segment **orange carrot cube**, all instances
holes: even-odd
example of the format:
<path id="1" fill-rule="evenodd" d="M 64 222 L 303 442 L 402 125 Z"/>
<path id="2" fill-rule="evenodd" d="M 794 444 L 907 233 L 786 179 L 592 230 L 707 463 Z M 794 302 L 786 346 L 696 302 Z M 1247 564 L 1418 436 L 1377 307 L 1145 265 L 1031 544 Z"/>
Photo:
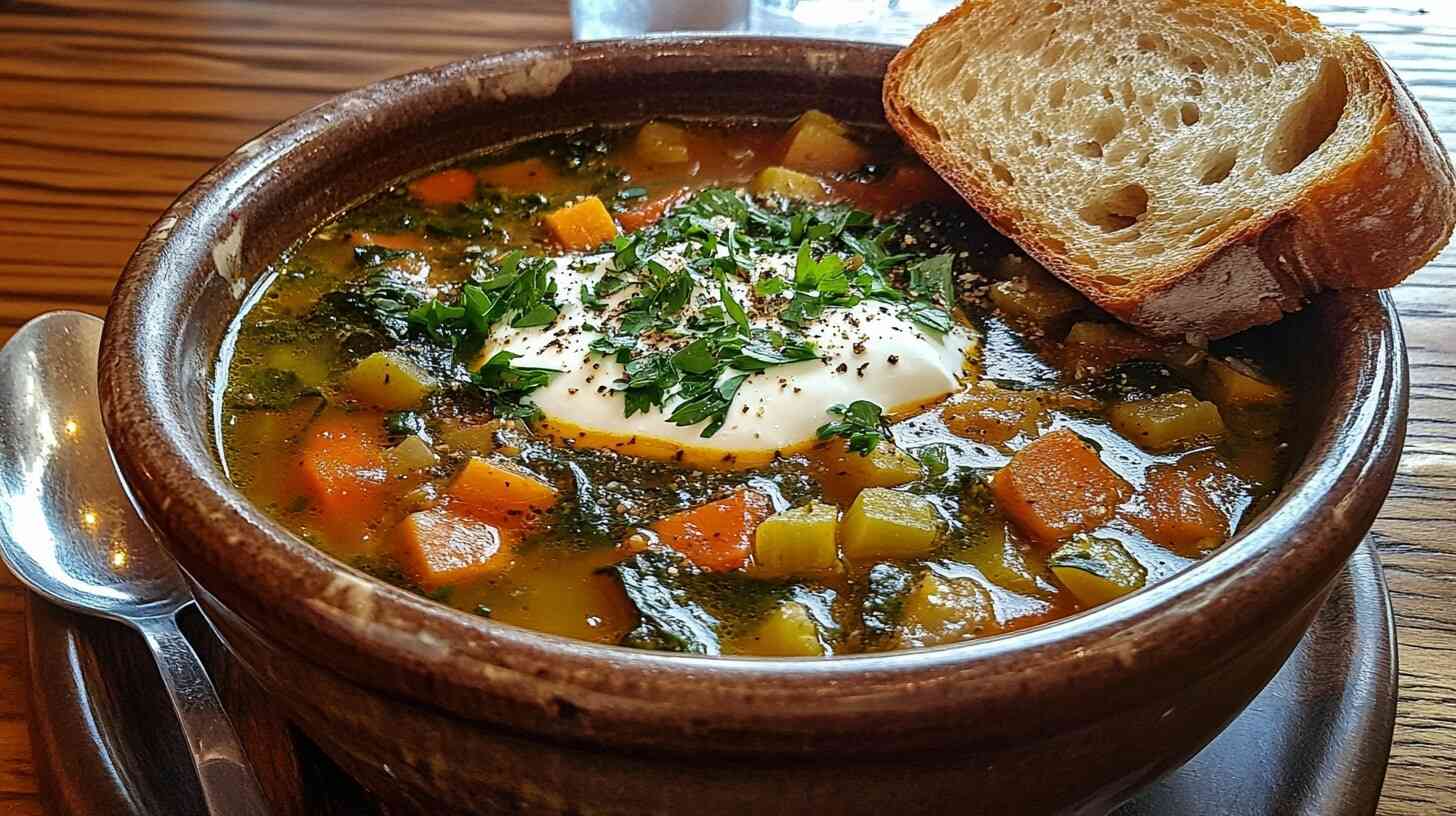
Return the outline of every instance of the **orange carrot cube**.
<path id="1" fill-rule="evenodd" d="M 1044 543 L 1051 543 L 1100 524 L 1111 517 L 1115 508 L 1128 495 L 1129 485 L 1101 461 L 1096 451 L 1070 430 L 1060 429 L 1038 438 L 1016 453 L 992 480 L 992 493 L 1001 512 L 1026 534 Z"/>
<path id="2" fill-rule="evenodd" d="M 453 168 L 420 178 L 408 183 L 408 191 L 412 197 L 424 204 L 432 206 L 442 206 L 461 203 L 473 199 L 476 191 L 477 179 L 475 174 L 462 168 Z"/>
<path id="3" fill-rule="evenodd" d="M 392 531 L 392 540 L 395 555 L 406 575 L 427 590 L 497 574 L 511 564 L 511 541 L 508 533 L 486 522 L 441 507 L 413 513 L 405 517 Z"/>
<path id="4" fill-rule="evenodd" d="M 470 515 L 489 521 L 505 529 L 519 529 L 529 524 L 533 518 L 553 506 L 559 495 L 555 488 L 532 475 L 479 457 L 471 457 L 446 487 L 445 494 L 455 508 Z"/>
<path id="5" fill-rule="evenodd" d="M 579 202 L 548 213 L 544 217 L 544 222 L 555 240 L 563 247 L 569 250 L 581 250 L 594 248 L 616 236 L 618 228 L 602 202 L 597 196 L 588 196 Z"/>
<path id="6" fill-rule="evenodd" d="M 768 497 L 756 491 L 741 489 L 728 497 L 670 515 L 651 525 L 663 544 L 679 552 L 699 567 L 711 571 L 729 571 L 743 566 L 751 551 L 756 528 L 774 512 Z"/>
<path id="7" fill-rule="evenodd" d="M 552 166 L 537 157 L 486 167 L 477 172 L 479 180 L 487 186 L 501 188 L 513 193 L 528 193 L 545 191 L 557 185 L 560 180 L 560 175 Z"/>

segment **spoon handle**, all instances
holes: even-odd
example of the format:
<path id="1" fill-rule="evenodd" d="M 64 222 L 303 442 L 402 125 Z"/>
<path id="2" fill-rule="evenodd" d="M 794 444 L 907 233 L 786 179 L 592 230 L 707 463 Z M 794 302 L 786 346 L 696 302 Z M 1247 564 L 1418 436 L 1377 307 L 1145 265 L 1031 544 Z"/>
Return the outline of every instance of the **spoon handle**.
<path id="1" fill-rule="evenodd" d="M 151 649 L 191 752 L 209 813 L 213 816 L 267 816 L 270 812 L 237 735 L 201 662 L 171 614 L 132 621 Z"/>

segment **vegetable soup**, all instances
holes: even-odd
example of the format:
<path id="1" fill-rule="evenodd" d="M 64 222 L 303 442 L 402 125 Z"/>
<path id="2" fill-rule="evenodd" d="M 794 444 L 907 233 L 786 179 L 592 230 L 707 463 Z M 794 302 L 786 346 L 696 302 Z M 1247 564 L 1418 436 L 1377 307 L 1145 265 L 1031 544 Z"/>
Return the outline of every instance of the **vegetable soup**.
<path id="1" fill-rule="evenodd" d="M 474 615 L 595 642 L 695 653 L 806 656 L 923 647 L 1017 630 L 1108 602 L 1173 574 L 1223 543 L 1275 493 L 1286 467 L 1290 394 L 1271 361 L 1234 341 L 1211 348 L 1144 337 L 1114 322 L 999 236 L 887 131 L 854 129 L 813 110 L 791 123 L 708 124 L 664 121 L 551 136 L 433 170 L 354 207 L 280 257 L 234 328 L 219 415 L 229 475 L 254 502 L 313 544 L 357 569 Z"/>

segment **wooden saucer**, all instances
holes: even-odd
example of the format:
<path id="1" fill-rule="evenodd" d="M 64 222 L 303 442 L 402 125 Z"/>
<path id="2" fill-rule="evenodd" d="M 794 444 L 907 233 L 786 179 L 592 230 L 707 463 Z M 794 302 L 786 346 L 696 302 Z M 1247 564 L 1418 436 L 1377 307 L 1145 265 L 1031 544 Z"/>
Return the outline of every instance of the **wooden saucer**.
<path id="1" fill-rule="evenodd" d="M 1324 816 L 1364 816 L 1375 813 L 1390 749 L 1397 689 L 1395 634 L 1389 600 L 1374 547 L 1368 540 L 1358 548 L 1307 635 L 1275 679 L 1225 731 L 1191 761 L 1115 812 L 1115 816 L 1264 816 L 1271 814 L 1320 814 Z M 123 626 L 66 612 L 32 596 L 27 609 L 31 668 L 31 730 L 42 793 L 49 813 L 61 816 L 165 816 L 203 814 L 201 795 L 158 675 L 141 639 Z M 389 813 L 279 717 L 262 691 L 228 656 L 195 611 L 183 626 L 204 657 L 261 778 L 279 816 L 365 816 Z"/>

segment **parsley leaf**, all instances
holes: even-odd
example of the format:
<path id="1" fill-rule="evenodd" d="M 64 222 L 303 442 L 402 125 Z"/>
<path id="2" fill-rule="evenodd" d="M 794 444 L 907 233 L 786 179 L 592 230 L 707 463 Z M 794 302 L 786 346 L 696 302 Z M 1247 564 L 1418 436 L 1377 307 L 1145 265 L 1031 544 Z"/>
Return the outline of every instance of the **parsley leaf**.
<path id="1" fill-rule="evenodd" d="M 539 410 L 534 404 L 524 401 L 524 397 L 531 391 L 548 384 L 552 375 L 562 373 L 553 369 L 533 367 L 516 367 L 511 362 L 520 355 L 501 350 L 495 354 L 477 371 L 471 377 L 472 383 L 483 393 L 492 399 L 492 410 L 497 417 L 508 418 L 535 419 L 539 414 Z"/>
<path id="2" fill-rule="evenodd" d="M 865 456 L 869 455 L 888 434 L 883 418 L 883 409 L 875 403 L 865 400 L 857 400 L 846 405 L 837 403 L 826 410 L 830 415 L 840 417 L 838 421 L 826 423 L 817 429 L 817 438 L 826 439 L 838 436 L 847 439 L 849 450 Z"/>

